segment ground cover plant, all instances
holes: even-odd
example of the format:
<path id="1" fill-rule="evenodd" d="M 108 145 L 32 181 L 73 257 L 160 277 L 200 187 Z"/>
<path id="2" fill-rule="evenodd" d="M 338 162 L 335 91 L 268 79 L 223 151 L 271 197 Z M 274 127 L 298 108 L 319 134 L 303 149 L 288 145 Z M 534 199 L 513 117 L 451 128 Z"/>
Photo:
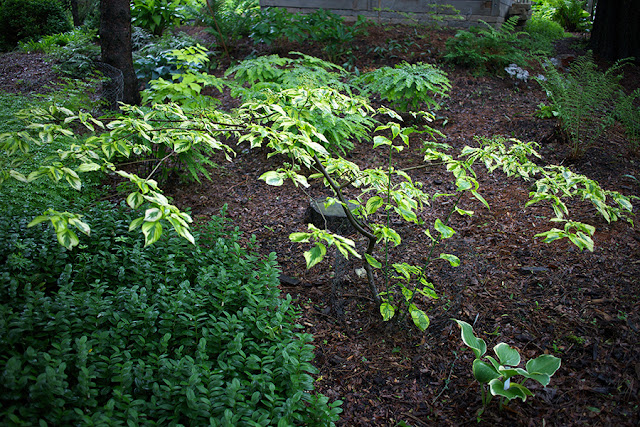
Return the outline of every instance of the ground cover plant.
<path id="1" fill-rule="evenodd" d="M 604 141 L 598 140 L 581 160 L 556 169 L 551 165 L 566 162 L 567 146 L 556 142 L 535 148 L 542 159 L 531 157 L 533 145 L 493 137 L 500 134 L 524 141 L 540 140 L 553 129 L 553 122 L 538 119 L 533 114 L 545 95 L 535 84 L 518 86 L 492 77 L 477 78 L 462 70 L 446 69 L 452 89 L 430 126 L 442 132 L 452 149 L 442 153 L 443 146 L 425 146 L 425 134 L 407 133 L 406 148 L 388 157 L 393 142 L 371 150 L 371 142 L 400 141 L 390 125 L 374 140 L 351 140 L 352 148 L 332 150 L 362 170 L 384 167 L 383 171 L 402 170 L 434 191 L 455 194 L 457 186 L 441 163 L 465 161 L 457 155 L 476 156 L 475 178 L 478 182 L 477 192 L 488 202 L 490 210 L 470 197 L 463 209 L 474 211 L 474 215 L 453 215 L 447 226 L 457 231 L 445 240 L 441 250 L 458 258 L 461 264 L 453 270 L 448 262 L 426 264 L 424 279 L 433 284 L 437 297 L 418 301 L 431 320 L 428 329 L 383 324 L 365 280 L 349 267 L 343 277 L 344 318 L 333 318 L 331 290 L 335 270 L 320 262 L 307 271 L 301 252 L 318 247 L 310 242 L 302 249 L 288 238 L 311 232 L 300 222 L 310 197 L 331 194 L 321 180 L 306 180 L 305 164 L 297 171 L 283 164 L 282 156 L 272 155 L 266 144 L 251 150 L 252 140 L 241 142 L 228 162 L 222 152 L 213 156 L 216 165 L 208 171 L 216 179 L 187 185 L 177 176 L 164 182 L 177 207 L 192 207 L 191 217 L 202 222 L 224 203 L 229 203 L 229 213 L 247 234 L 236 237 L 241 245 L 250 243 L 254 233 L 261 252 L 277 251 L 285 275 L 299 279 L 282 281 L 281 287 L 294 295 L 303 312 L 302 325 L 316 336 L 316 363 L 321 371 L 315 385 L 332 399 L 344 399 L 342 425 L 420 425 L 475 422 L 475 412 L 483 405 L 469 371 L 472 360 L 462 349 L 456 326 L 449 320 L 452 316 L 474 324 L 476 335 L 507 343 L 528 360 L 547 352 L 562 358 L 562 365 L 546 388 L 529 385 L 536 398 L 508 403 L 503 411 L 485 411 L 482 417 L 486 423 L 521 423 L 535 416 L 549 423 L 634 423 L 636 341 L 638 314 L 636 304 L 637 248 L 636 227 L 608 221 L 598 210 L 599 196 L 615 208 L 614 191 L 629 197 L 638 194 L 636 158 L 628 154 L 624 128 L 607 130 L 608 150 L 600 149 Z M 218 97 L 224 103 L 268 101 L 272 112 L 283 110 L 265 120 L 295 135 L 295 127 L 286 128 L 286 121 L 318 123 L 318 117 L 293 115 L 320 87 L 302 93 L 289 86 L 283 90 L 286 70 L 274 81 L 263 81 L 264 90 L 236 85 Z M 402 244 L 388 247 L 388 257 L 419 265 L 431 256 L 421 224 L 406 222 L 399 216 L 385 216 L 382 209 L 370 219 L 390 218 L 387 226 L 396 230 Z M 533 235 L 549 231 L 549 219 L 570 211 L 572 221 L 594 224 L 595 230 L 558 229 L 584 245 L 553 242 L 547 245 Z M 592 197 L 566 199 L 532 175 L 529 182 L 522 180 L 522 172 L 534 172 L 566 180 L 563 190 Z M 446 217 L 456 202 L 442 197 L 427 210 L 417 211 L 417 218 L 427 224 Z M 292 81 L 336 81 L 305 66 L 285 64 L 272 69 L 304 68 Z M 501 161 L 510 147 L 526 150 L 535 163 Z M 561 203 L 534 204 L 524 209 L 536 193 L 557 197 Z M 447 33 L 428 32 L 435 44 L 428 49 L 442 50 Z M 346 199 L 356 201 L 360 190 L 344 187 Z M 429 148 L 438 148 L 433 161 L 423 165 L 424 156 Z M 325 101 L 346 100 L 324 89 Z M 355 58 L 356 68 L 367 69 L 368 58 Z M 357 248 L 364 243 L 355 233 L 347 236 Z M 272 189 L 257 180 L 260 176 L 281 186 Z M 411 269 L 395 271 L 401 284 Z M 305 52 L 323 55 L 321 44 Z M 430 234 L 450 233 L 449 229 L 439 226 Z M 389 115 L 379 114 L 372 117 L 380 121 Z M 324 130 L 315 141 L 323 144 Z M 511 179 L 498 170 L 516 174 Z M 247 54 L 257 47 L 247 44 Z M 376 108 L 385 103 L 373 99 Z"/>

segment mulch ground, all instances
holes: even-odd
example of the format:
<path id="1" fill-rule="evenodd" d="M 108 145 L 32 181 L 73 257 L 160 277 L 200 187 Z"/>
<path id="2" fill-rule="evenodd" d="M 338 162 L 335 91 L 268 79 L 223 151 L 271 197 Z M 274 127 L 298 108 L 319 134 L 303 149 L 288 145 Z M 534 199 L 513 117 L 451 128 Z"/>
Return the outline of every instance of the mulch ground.
<path id="1" fill-rule="evenodd" d="M 167 183 L 168 192 L 180 207 L 190 207 L 195 217 L 204 220 L 227 204 L 227 213 L 248 238 L 255 234 L 261 253 L 276 252 L 284 275 L 298 280 L 281 286 L 296 299 L 300 307 L 302 331 L 314 334 L 316 350 L 317 389 L 332 400 L 343 400 L 340 426 L 383 426 L 478 425 L 476 414 L 481 405 L 479 387 L 471 374 L 472 352 L 461 343 L 459 328 L 449 319 L 456 318 L 472 323 L 477 334 L 486 340 L 489 348 L 502 341 L 518 349 L 525 360 L 547 353 L 562 358 L 562 366 L 545 389 L 528 381 L 535 396 L 524 402 L 514 401 L 500 409 L 496 398 L 482 415 L 479 425 L 637 425 L 640 420 L 640 235 L 638 227 L 625 222 L 607 223 L 588 202 L 569 202 L 570 218 L 595 225 L 595 251 L 582 253 L 566 242 L 544 243 L 533 235 L 551 228 L 551 207 L 542 204 L 525 208 L 529 191 L 527 182 L 477 167 L 480 190 L 492 209 L 465 197 L 460 207 L 476 211 L 473 217 L 453 217 L 451 225 L 458 232 L 437 250 L 457 255 L 463 261 L 457 269 L 442 261 L 429 264 L 428 275 L 440 298 L 419 302 L 432 321 L 425 333 L 406 323 L 383 323 L 365 284 L 350 267 L 343 274 L 339 300 L 345 316 L 336 317 L 330 289 L 335 271 L 330 260 L 306 271 L 302 252 L 308 248 L 288 241 L 289 233 L 307 230 L 303 221 L 310 198 L 329 194 L 320 184 L 313 184 L 306 194 L 288 184 L 274 189 L 256 178 L 277 166 L 278 158 L 266 159 L 266 150 L 249 150 L 241 146 L 232 162 L 221 161 L 212 172 L 214 179 L 200 184 Z M 503 136 L 541 142 L 542 164 L 562 164 L 599 182 L 603 188 L 640 197 L 640 157 L 628 148 L 622 128 L 612 127 L 580 161 L 567 161 L 568 147 L 553 137 L 555 121 L 536 118 L 533 114 L 546 97 L 536 82 L 516 85 L 506 77 L 477 77 L 467 71 L 444 65 L 453 87 L 433 126 L 442 131 L 455 154 L 466 145 L 475 145 L 474 136 Z M 371 28 L 368 38 L 354 42 L 355 66 L 361 70 L 407 61 L 439 62 L 446 39 L 455 33 L 449 30 L 428 30 L 394 26 Z M 0 91 L 35 91 L 43 80 L 55 78 L 41 55 L 12 54 L 0 56 Z M 396 224 L 404 242 L 390 252 L 393 260 L 419 264 L 427 258 L 427 238 L 415 227 Z M 438 167 L 412 170 L 411 176 L 431 192 L 453 190 L 452 178 Z M 238 59 L 256 49 L 264 53 L 298 51 L 322 57 L 319 46 L 279 45 L 266 48 L 241 42 L 232 52 Z M 362 166 L 382 165 L 386 157 L 365 143 L 357 145 L 348 158 Z M 411 138 L 411 148 L 394 157 L 398 168 L 422 165 L 421 138 Z M 374 46 L 387 46 L 387 40 L 412 41 L 409 51 L 387 56 L 374 52 Z M 445 214 L 448 206 L 437 200 L 420 215 L 428 224 Z M 640 69 L 630 65 L 625 68 L 624 87 L 629 91 L 640 86 Z M 582 54 L 584 47 L 577 38 L 559 44 L 558 53 Z"/>

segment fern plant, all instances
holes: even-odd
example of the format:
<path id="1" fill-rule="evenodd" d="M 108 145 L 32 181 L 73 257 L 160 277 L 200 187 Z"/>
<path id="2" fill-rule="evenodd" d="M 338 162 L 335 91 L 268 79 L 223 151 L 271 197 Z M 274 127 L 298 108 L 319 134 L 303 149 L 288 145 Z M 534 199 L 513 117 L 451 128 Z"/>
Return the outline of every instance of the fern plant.
<path id="1" fill-rule="evenodd" d="M 504 67 L 512 63 L 522 66 L 526 64 L 526 56 L 520 48 L 520 37 L 526 33 L 514 31 L 518 21 L 517 15 L 504 22 L 498 30 L 483 21 L 484 27 L 474 27 L 470 31 L 464 30 L 459 31 L 455 36 L 447 40 L 444 58 L 447 61 L 464 67 L 473 69 L 479 74 L 494 73 L 502 71 Z"/>
<path id="2" fill-rule="evenodd" d="M 369 73 L 364 74 L 354 80 L 354 83 L 362 88 L 363 94 L 376 93 L 391 103 L 394 108 L 402 112 L 415 111 L 424 103 L 428 109 L 439 109 L 439 99 L 448 96 L 447 92 L 452 88 L 446 73 L 431 65 L 422 63 L 414 64 L 403 63 L 397 65 L 393 68 L 389 67 L 383 67 Z"/>
<path id="3" fill-rule="evenodd" d="M 580 57 L 574 61 L 566 75 L 560 73 L 554 66 L 545 63 L 546 77 L 537 79 L 545 91 L 557 116 L 562 137 L 570 144 L 570 158 L 579 158 L 585 155 L 588 148 L 592 146 L 609 126 L 613 124 L 615 101 L 621 91 L 618 82 L 621 77 L 619 73 L 625 61 L 619 61 L 603 73 L 598 70 L 590 52 L 586 56 Z"/>
<path id="4" fill-rule="evenodd" d="M 631 95 L 621 97 L 616 106 L 615 115 L 617 120 L 624 126 L 628 140 L 634 151 L 638 151 L 640 148 L 640 108 L 633 104 L 636 98 L 640 99 L 640 89 L 636 89 Z"/>

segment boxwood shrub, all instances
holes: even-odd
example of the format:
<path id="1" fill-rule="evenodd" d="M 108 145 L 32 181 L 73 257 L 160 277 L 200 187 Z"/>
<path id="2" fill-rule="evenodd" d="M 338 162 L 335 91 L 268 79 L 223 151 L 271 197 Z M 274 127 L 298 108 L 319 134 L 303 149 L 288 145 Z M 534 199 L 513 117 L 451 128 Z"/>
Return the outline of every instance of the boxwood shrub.
<path id="1" fill-rule="evenodd" d="M 38 226 L 26 229 L 26 214 L 15 207 L 0 218 L 0 425 L 208 425 L 217 426 L 332 425 L 340 412 L 339 401 L 329 404 L 327 397 L 313 393 L 312 336 L 297 331 L 296 312 L 290 296 L 282 297 L 277 287 L 278 271 L 274 253 L 265 259 L 238 245 L 239 233 L 222 217 L 216 217 L 196 235 L 197 243 L 194 247 L 174 234 L 145 249 L 139 235 L 127 235 L 128 216 L 120 209 L 101 203 L 88 211 L 93 234 L 71 252 L 59 246 L 50 229 Z"/>

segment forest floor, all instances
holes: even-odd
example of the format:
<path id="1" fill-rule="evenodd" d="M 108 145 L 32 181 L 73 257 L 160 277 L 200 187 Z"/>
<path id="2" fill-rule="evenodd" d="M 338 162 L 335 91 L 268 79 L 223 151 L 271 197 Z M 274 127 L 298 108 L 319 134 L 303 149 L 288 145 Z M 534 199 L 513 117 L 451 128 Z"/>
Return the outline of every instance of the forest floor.
<path id="1" fill-rule="evenodd" d="M 306 231 L 304 219 L 310 198 L 331 195 L 317 182 L 305 193 L 289 184 L 271 188 L 257 177 L 278 166 L 278 157 L 266 158 L 267 150 L 251 150 L 241 145 L 231 163 L 221 158 L 212 172 L 213 180 L 197 184 L 169 183 L 164 188 L 177 204 L 204 221 L 228 204 L 227 214 L 248 238 L 255 234 L 261 253 L 276 252 L 284 276 L 297 279 L 281 288 L 295 298 L 300 306 L 302 331 L 313 334 L 316 348 L 317 389 L 332 400 L 343 400 L 340 426 L 383 426 L 478 425 L 476 414 L 482 405 L 479 386 L 470 372 L 474 354 L 462 343 L 458 326 L 450 319 L 457 318 L 473 324 L 477 335 L 485 339 L 490 349 L 500 341 L 517 348 L 526 360 L 546 353 L 562 358 L 562 365 L 546 388 L 527 382 L 535 395 L 524 402 L 514 400 L 500 409 L 496 398 L 482 415 L 480 425 L 637 425 L 640 421 L 640 228 L 623 221 L 607 223 L 589 202 L 569 202 L 570 218 L 596 226 L 594 252 L 581 251 L 564 240 L 547 244 L 533 235 L 553 228 L 551 207 L 543 204 L 526 207 L 530 183 L 476 166 L 480 191 L 491 207 L 487 209 L 475 199 L 463 198 L 461 208 L 475 211 L 473 217 L 454 216 L 450 225 L 458 232 L 436 250 L 457 255 L 463 261 L 456 269 L 445 262 L 433 262 L 426 268 L 439 298 L 418 301 L 432 321 L 425 333 L 407 323 L 382 322 L 365 281 L 354 274 L 355 264 L 341 274 L 343 285 L 339 297 L 345 316 L 338 318 L 331 303 L 332 258 L 307 271 L 302 253 L 309 248 L 289 241 L 289 233 Z M 640 157 L 628 147 L 622 128 L 612 127 L 579 161 L 568 161 L 568 146 L 553 138 L 555 122 L 534 117 L 538 104 L 547 100 L 536 81 L 517 85 L 507 77 L 477 77 L 468 71 L 441 64 L 444 42 L 456 32 L 391 25 L 370 27 L 368 36 L 354 44 L 355 66 L 362 71 L 407 60 L 437 63 L 447 72 L 453 86 L 433 126 L 444 133 L 454 155 L 467 145 L 475 146 L 474 136 L 502 136 L 540 142 L 541 164 L 562 164 L 599 182 L 603 188 L 639 197 Z M 13 53 L 0 56 L 0 90 L 31 92 L 53 77 L 43 56 Z M 390 251 L 391 260 L 419 264 L 427 258 L 428 240 L 416 227 L 395 224 L 403 243 Z M 411 170 L 412 179 L 423 182 L 428 193 L 455 190 L 450 174 L 436 166 Z M 409 148 L 393 157 L 397 169 L 422 165 L 421 136 L 413 136 Z M 385 165 L 386 156 L 362 142 L 348 156 L 361 166 Z M 386 45 L 389 39 L 414 42 L 408 51 L 391 57 L 377 55 L 372 48 Z M 318 46 L 281 45 L 262 49 L 266 54 L 298 51 L 322 57 Z M 451 206 L 436 200 L 420 214 L 427 223 L 443 217 Z M 584 54 L 583 39 L 576 37 L 558 43 L 558 54 Z M 640 67 L 627 65 L 622 83 L 628 91 L 640 86 Z M 245 42 L 231 53 L 240 59 L 256 48 Z"/>

